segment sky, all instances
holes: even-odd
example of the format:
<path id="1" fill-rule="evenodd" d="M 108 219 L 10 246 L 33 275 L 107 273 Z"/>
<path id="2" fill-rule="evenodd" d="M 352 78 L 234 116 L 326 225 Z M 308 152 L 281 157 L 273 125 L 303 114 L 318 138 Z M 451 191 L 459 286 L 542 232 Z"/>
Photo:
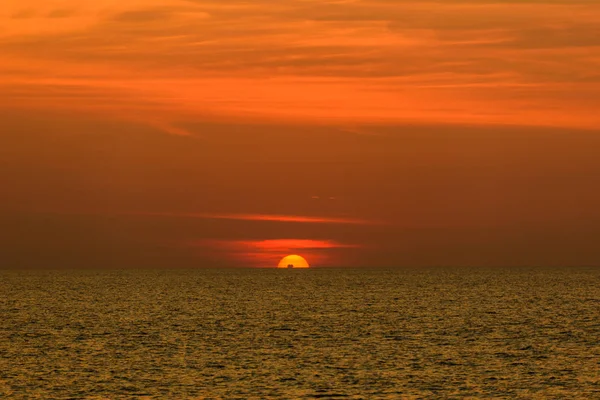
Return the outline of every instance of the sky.
<path id="1" fill-rule="evenodd" d="M 2 0 L 0 14 L 0 268 L 271 267 L 287 254 L 302 254 L 313 267 L 494 266 L 600 266 L 600 3 L 596 0 L 449 0 L 434 2 L 407 0 L 128 0 Z"/>

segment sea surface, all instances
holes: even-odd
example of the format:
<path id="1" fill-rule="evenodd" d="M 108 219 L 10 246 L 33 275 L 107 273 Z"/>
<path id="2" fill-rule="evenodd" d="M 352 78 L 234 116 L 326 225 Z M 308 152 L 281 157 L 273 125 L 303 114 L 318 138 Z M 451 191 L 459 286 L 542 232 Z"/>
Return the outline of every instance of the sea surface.
<path id="1" fill-rule="evenodd" d="M 600 398 L 600 269 L 514 269 L 408 269 L 212 270 L 92 271 L 0 272 L 0 399 L 156 399 L 347 398 L 380 399 L 427 398 Z"/>

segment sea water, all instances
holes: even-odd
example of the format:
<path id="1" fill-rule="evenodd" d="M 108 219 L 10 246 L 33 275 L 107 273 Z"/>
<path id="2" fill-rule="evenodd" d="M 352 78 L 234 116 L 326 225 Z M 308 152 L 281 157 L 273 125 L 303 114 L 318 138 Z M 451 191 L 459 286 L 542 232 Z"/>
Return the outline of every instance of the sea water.
<path id="1" fill-rule="evenodd" d="M 600 398 L 600 269 L 506 269 L 451 268 L 419 269 L 316 269 L 304 270 L 234 269 L 91 271 L 0 271 L 0 399 L 56 399 L 349 398 L 381 399 L 424 398 Z"/>

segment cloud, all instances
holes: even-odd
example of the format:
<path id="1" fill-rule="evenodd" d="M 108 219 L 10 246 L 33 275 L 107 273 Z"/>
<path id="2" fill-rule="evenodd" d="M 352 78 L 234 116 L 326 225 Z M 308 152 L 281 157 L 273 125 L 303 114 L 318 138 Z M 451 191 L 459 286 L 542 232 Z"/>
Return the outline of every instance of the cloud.
<path id="1" fill-rule="evenodd" d="M 281 258 L 292 253 L 301 253 L 314 266 L 332 265 L 336 263 L 336 256 L 333 252 L 337 250 L 359 248 L 365 247 L 362 245 L 346 244 L 331 240 L 297 239 L 265 239 L 263 240 L 203 240 L 190 242 L 189 247 L 197 247 L 206 251 L 216 253 L 221 257 L 233 260 L 240 265 L 250 265 L 260 267 L 271 267 L 276 265 Z"/>
<path id="2" fill-rule="evenodd" d="M 600 105 L 597 100 L 578 106 L 564 99 L 574 93 L 600 89 L 600 44 L 600 7 L 593 1 L 531 1 L 527 2 L 455 1 L 432 3 L 375 0 L 355 2 L 285 1 L 260 0 L 255 2 L 179 1 L 160 0 L 104 3 L 67 1 L 45 5 L 31 0 L 8 5 L 13 17 L 28 9 L 36 12 L 22 14 L 39 24 L 8 17 L 0 34 L 0 51 L 7 58 L 43 66 L 39 71 L 24 70 L 21 79 L 29 85 L 43 85 L 29 95 L 29 107 L 42 107 L 45 88 L 42 82 L 51 76 L 59 86 L 72 84 L 112 90 L 116 103 L 125 89 L 129 104 L 101 110 L 109 116 L 131 113 L 152 102 L 152 114 L 174 126 L 176 120 L 201 120 L 207 113 L 225 118 L 306 121 L 313 124 L 323 121 L 342 124 L 362 122 L 421 122 L 544 125 L 594 128 L 600 124 L 599 117 L 591 111 Z M 62 108 L 95 108 L 95 103 L 72 94 L 62 99 Z M 75 8 L 77 12 L 63 14 L 60 23 L 48 23 L 42 16 Z M 14 82 L 14 77 L 0 78 L 0 86 Z M 18 104 L 26 104 L 28 99 L 22 96 Z M 8 97 L 3 107 L 14 102 Z"/>
<path id="3" fill-rule="evenodd" d="M 382 222 L 359 219 L 338 217 L 319 217 L 309 216 L 287 215 L 261 214 L 223 214 L 201 213 L 144 213 L 143 215 L 153 216 L 185 218 L 214 219 L 220 219 L 246 221 L 257 221 L 283 223 L 323 224 L 339 224 L 362 225 L 372 225 L 381 224 Z"/>
<path id="4" fill-rule="evenodd" d="M 29 9 L 25 9 L 25 10 L 18 11 L 11 15 L 12 20 L 13 19 L 28 19 L 34 17 L 36 14 L 34 10 Z"/>
<path id="5" fill-rule="evenodd" d="M 56 9 L 47 14 L 48 19 L 49 18 L 58 18 L 56 19 L 63 18 L 67 18 L 72 16 L 75 12 L 75 10 L 71 9 Z"/>
<path id="6" fill-rule="evenodd" d="M 207 245 L 226 248 L 243 249 L 253 249 L 265 252 L 287 253 L 293 250 L 311 250 L 324 249 L 351 248 L 363 247 L 360 245 L 355 245 L 345 244 L 332 240 L 295 239 L 266 239 L 264 240 L 227 240 L 219 241 L 213 240 L 194 242 L 194 244 Z"/>
<path id="7" fill-rule="evenodd" d="M 123 12 L 114 16 L 112 19 L 113 21 L 122 22 L 143 23 L 159 21 L 163 21 L 167 20 L 172 17 L 172 10 L 168 8 L 161 8 L 157 9 L 140 10 Z"/>
<path id="8" fill-rule="evenodd" d="M 596 25 L 587 25 L 583 24 L 574 29 L 570 25 L 554 27 L 550 26 L 531 28 L 525 28 L 515 33 L 514 37 L 506 40 L 506 42 L 498 44 L 509 47 L 532 49 L 562 49 L 583 47 L 587 48 L 600 47 L 600 26 Z"/>

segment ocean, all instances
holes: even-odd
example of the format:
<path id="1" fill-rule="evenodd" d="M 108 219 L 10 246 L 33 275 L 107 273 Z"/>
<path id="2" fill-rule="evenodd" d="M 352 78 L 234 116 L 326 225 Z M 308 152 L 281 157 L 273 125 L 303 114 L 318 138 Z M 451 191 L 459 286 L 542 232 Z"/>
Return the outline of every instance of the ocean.
<path id="1" fill-rule="evenodd" d="M 539 268 L 313 269 L 303 270 L 241 269 L 60 271 L 0 271 L 0 398 L 7 399 L 305 399 L 530 398 L 600 398 L 600 269 L 582 268 L 544 269 Z"/>

